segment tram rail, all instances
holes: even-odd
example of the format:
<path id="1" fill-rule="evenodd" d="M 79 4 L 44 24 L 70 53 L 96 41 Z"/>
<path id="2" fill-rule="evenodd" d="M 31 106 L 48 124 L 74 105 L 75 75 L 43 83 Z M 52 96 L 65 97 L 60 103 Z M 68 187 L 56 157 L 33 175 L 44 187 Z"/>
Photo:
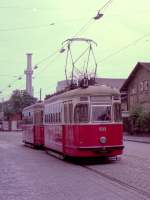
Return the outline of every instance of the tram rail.
<path id="1" fill-rule="evenodd" d="M 108 180 L 109 180 L 113 183 L 116 183 L 124 187 L 125 188 L 127 188 L 136 192 L 139 194 L 140 194 L 146 197 L 146 198 L 150 198 L 150 192 L 144 190 L 132 185 L 125 182 L 121 180 L 120 180 L 117 178 L 113 176 L 111 176 L 103 172 L 101 172 L 98 170 L 91 167 L 87 165 L 83 165 L 81 164 L 80 166 L 91 172 L 95 173 L 95 174 L 105 178 Z"/>

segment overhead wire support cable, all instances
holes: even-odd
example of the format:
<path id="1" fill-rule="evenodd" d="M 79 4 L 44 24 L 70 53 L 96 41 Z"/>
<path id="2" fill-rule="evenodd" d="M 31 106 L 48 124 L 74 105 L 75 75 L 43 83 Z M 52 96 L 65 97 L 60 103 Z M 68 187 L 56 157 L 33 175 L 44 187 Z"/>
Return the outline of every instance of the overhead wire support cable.
<path id="1" fill-rule="evenodd" d="M 99 61 L 97 62 L 99 63 L 103 62 L 103 61 L 112 57 L 118 54 L 132 46 L 132 45 L 137 43 L 147 37 L 150 36 L 150 32 L 146 34 L 145 34 L 142 36 L 134 40 L 130 43 L 129 43 L 116 51 L 110 54 Z"/>
<path id="2" fill-rule="evenodd" d="M 40 61 L 35 64 L 35 66 L 37 66 L 47 60 L 54 56 L 55 56 L 56 53 L 58 53 L 58 51 L 54 51 L 56 52 L 53 52 L 53 54 L 46 57 L 40 60 Z"/>

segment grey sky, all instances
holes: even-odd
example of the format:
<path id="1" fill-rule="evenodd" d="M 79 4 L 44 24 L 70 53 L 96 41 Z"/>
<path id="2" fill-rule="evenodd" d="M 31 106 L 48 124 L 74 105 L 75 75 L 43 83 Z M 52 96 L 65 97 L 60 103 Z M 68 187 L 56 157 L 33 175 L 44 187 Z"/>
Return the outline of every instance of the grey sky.
<path id="1" fill-rule="evenodd" d="M 56 50 L 58 53 L 62 41 L 71 37 L 80 30 L 81 27 L 87 23 L 89 19 L 95 16 L 97 12 L 108 0 L 88 0 L 84 1 L 78 0 L 26 0 L 22 1 L 16 0 L 0 0 L 0 45 L 0 88 L 3 92 L 0 98 L 4 97 L 6 99 L 15 88 L 23 89 L 25 86 L 25 77 L 21 80 L 15 81 L 17 78 L 13 76 L 18 77 L 23 74 L 26 67 L 26 53 L 33 53 L 33 66 L 37 64 L 43 59 L 52 55 Z M 104 11 L 104 17 L 100 20 L 95 22 L 84 31 L 79 34 L 78 36 L 90 38 L 97 42 L 98 46 L 95 48 L 95 52 L 98 63 L 98 76 L 104 77 L 121 78 L 126 78 L 138 61 L 149 62 L 150 56 L 149 52 L 150 48 L 150 31 L 149 27 L 150 15 L 150 0 L 114 0 L 110 6 Z M 39 89 L 42 88 L 43 92 L 43 96 L 54 91 L 57 81 L 65 78 L 64 73 L 65 55 L 56 53 L 56 55 L 38 65 L 38 69 L 34 73 L 34 78 L 33 83 L 35 95 L 39 96 Z M 125 49 L 118 53 L 118 50 L 122 49 L 129 44 L 131 44 Z M 133 43 L 134 40 L 144 37 L 144 38 Z M 7 87 L 11 83 L 12 88 Z M 147 37 L 144 36 L 148 33 Z"/>

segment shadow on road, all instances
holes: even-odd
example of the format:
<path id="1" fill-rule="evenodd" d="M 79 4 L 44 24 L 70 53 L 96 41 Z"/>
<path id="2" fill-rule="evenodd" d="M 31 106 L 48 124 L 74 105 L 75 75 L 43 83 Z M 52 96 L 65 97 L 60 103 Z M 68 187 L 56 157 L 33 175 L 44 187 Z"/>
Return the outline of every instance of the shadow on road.
<path id="1" fill-rule="evenodd" d="M 101 165 L 107 164 L 114 163 L 114 164 L 119 161 L 120 161 L 121 158 L 119 156 L 118 158 L 114 157 L 109 157 L 111 158 L 106 157 L 92 158 L 71 158 L 69 157 L 68 159 L 68 157 L 64 160 L 70 163 L 72 163 L 78 165 L 94 165 L 103 164 Z"/>

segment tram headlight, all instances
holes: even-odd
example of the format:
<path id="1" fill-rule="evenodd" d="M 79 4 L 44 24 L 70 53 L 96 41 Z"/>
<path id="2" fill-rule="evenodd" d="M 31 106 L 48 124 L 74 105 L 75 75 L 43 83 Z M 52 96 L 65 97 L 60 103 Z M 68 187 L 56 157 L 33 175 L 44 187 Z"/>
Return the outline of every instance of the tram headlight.
<path id="1" fill-rule="evenodd" d="M 100 143 L 105 144 L 107 142 L 107 138 L 104 136 L 102 137 L 100 137 Z"/>

